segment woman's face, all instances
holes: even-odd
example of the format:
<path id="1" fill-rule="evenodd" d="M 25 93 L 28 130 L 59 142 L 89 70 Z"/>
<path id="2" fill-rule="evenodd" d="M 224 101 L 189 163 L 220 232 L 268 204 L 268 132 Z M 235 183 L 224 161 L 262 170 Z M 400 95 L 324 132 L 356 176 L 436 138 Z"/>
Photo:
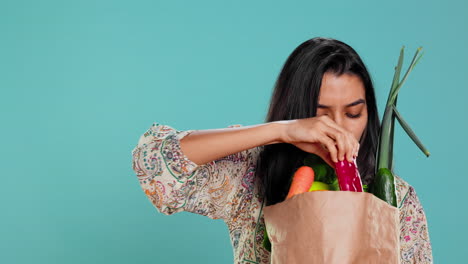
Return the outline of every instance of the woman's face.
<path id="1" fill-rule="evenodd" d="M 328 72 L 323 75 L 318 102 L 317 112 L 317 116 L 327 115 L 340 126 L 351 132 L 359 142 L 367 123 L 368 116 L 367 107 L 365 99 L 365 90 L 364 85 L 360 78 L 356 75 L 348 74 L 343 74 L 338 77 L 334 73 Z"/>

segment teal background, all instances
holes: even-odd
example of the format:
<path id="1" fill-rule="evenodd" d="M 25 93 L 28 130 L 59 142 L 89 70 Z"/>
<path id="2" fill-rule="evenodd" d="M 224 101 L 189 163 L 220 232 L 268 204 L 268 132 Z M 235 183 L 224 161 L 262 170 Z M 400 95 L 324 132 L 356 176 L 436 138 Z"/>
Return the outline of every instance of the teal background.
<path id="1" fill-rule="evenodd" d="M 317 36 L 333 37 L 348 43 L 359 53 L 369 69 L 375 84 L 381 117 L 401 45 L 406 45 L 405 69 L 418 46 L 423 46 L 425 53 L 400 92 L 399 110 L 432 154 L 427 159 L 398 125 L 395 134 L 396 172 L 415 188 L 426 212 L 435 263 L 457 263 L 465 257 L 468 217 L 466 183 L 468 115 L 467 96 L 468 66 L 467 1 L 282 1 L 245 1 L 239 4 L 216 1 L 2 1 L 0 5 L 0 142 L 1 178 L 0 263 L 232 263 L 233 255 L 227 228 L 222 221 L 184 212 L 168 216 L 158 213 L 143 193 L 131 166 L 131 152 L 141 135 L 155 122 L 167 124 L 180 130 L 222 128 L 232 124 L 252 125 L 263 122 L 274 82 L 286 58 L 302 42 Z"/>

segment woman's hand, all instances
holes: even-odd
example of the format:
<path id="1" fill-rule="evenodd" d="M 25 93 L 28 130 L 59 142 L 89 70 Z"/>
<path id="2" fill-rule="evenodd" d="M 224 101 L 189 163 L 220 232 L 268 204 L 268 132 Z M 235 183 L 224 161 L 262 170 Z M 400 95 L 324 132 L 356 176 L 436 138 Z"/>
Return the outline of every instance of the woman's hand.
<path id="1" fill-rule="evenodd" d="M 345 156 L 349 162 L 353 162 L 353 159 L 357 156 L 359 149 L 359 143 L 356 139 L 353 134 L 337 124 L 333 120 L 327 116 L 321 116 L 308 118 L 283 121 L 279 121 L 279 123 L 284 124 L 281 136 L 281 141 L 285 143 L 289 143 L 294 145 L 304 151 L 318 155 L 331 166 L 334 168 L 334 163 L 344 160 Z"/>

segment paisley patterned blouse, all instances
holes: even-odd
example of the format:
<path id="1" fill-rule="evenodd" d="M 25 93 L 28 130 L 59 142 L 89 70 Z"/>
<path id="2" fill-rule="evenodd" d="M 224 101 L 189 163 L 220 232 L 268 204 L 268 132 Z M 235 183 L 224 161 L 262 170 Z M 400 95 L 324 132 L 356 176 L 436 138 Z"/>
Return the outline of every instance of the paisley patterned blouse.
<path id="1" fill-rule="evenodd" d="M 269 252 L 262 247 L 263 234 L 265 227 L 262 209 L 264 205 L 263 198 L 258 189 L 260 182 L 254 177 L 256 161 L 259 153 L 259 147 L 242 151 L 202 165 L 198 165 L 187 158 L 181 150 L 180 145 L 180 140 L 195 130 L 178 131 L 170 126 L 154 123 L 141 137 L 132 152 L 133 160 L 133 169 L 145 194 L 158 211 L 166 215 L 184 211 L 203 215 L 213 219 L 223 219 L 228 227 L 234 255 L 234 263 L 269 263 Z M 410 263 L 432 263 L 432 249 L 429 237 L 427 221 L 423 208 L 413 187 L 396 175 L 398 205 L 400 212 L 400 222 L 401 264 Z M 232 125 L 228 127 L 239 127 L 242 125 Z"/>

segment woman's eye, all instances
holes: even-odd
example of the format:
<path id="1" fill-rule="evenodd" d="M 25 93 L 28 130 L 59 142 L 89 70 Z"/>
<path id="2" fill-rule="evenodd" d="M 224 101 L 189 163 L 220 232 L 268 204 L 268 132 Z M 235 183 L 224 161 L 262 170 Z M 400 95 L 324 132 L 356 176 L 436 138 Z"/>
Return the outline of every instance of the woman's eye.
<path id="1" fill-rule="evenodd" d="M 347 114 L 348 117 L 353 118 L 359 118 L 361 115 L 361 113 L 355 115 L 349 114 Z"/>

